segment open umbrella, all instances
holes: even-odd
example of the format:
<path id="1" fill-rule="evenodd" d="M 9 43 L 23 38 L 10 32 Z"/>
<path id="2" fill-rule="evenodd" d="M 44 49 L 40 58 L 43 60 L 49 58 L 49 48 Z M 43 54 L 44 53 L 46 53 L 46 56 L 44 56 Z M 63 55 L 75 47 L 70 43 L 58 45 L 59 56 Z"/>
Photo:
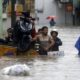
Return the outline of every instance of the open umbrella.
<path id="1" fill-rule="evenodd" d="M 52 19 L 57 18 L 57 16 L 48 16 L 47 19 Z"/>

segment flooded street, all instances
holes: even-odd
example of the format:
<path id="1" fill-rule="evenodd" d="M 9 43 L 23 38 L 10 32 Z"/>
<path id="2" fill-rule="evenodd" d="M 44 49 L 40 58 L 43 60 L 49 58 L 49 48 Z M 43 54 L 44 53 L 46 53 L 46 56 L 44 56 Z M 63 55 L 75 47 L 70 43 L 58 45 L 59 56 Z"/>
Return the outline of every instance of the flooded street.
<path id="1" fill-rule="evenodd" d="M 79 29 L 80 31 L 80 27 L 76 28 L 64 28 L 60 29 L 60 27 L 57 27 L 57 28 L 59 31 L 59 35 L 63 42 L 63 46 L 61 47 L 60 48 L 61 51 L 64 51 L 64 57 L 63 55 L 59 56 L 61 55 L 51 56 L 38 56 L 31 58 L 26 58 L 28 57 L 24 58 L 23 57 L 21 58 L 10 58 L 4 57 L 0 58 L 0 70 L 4 68 L 5 67 L 15 64 L 26 64 L 30 67 L 31 71 L 30 72 L 30 76 L 18 77 L 20 76 L 16 77 L 14 76 L 10 76 L 2 75 L 0 72 L 0 80 L 11 80 L 9 79 L 14 80 L 80 80 L 80 75 L 79 77 L 80 71 L 80 59 L 77 55 L 77 51 L 74 47 L 74 45 L 76 41 L 76 40 L 80 34 Z"/>
<path id="2" fill-rule="evenodd" d="M 52 79 L 57 80 L 79 80 L 80 78 L 79 73 L 80 75 L 80 59 L 76 56 L 69 56 L 65 55 L 67 56 L 54 56 L 50 57 L 49 56 L 47 57 L 46 57 L 42 56 L 44 57 L 39 57 L 33 58 L 29 60 L 20 58 L 4 58 L 0 59 L 0 69 L 1 69 L 10 65 L 22 63 L 20 64 L 27 64 L 30 68 L 31 69 L 30 76 L 21 77 L 17 76 L 19 77 L 10 76 L 2 75 L 0 72 L 0 80 L 10 80 L 8 79 L 15 80 L 54 80 Z"/>
<path id="3" fill-rule="evenodd" d="M 47 31 L 48 31 L 49 36 L 51 31 L 55 31 L 56 30 L 59 37 L 61 39 L 60 44 L 61 45 L 62 44 L 62 46 L 59 47 L 59 50 L 63 53 L 55 54 L 54 55 L 49 53 L 49 55 L 43 56 L 38 55 L 33 49 L 33 51 L 26 54 L 26 51 L 24 57 L 21 52 L 19 56 L 15 56 L 15 54 L 14 53 L 14 58 L 12 55 L 16 50 L 13 52 L 12 49 L 7 50 L 7 46 L 1 46 L 0 53 L 2 56 L 2 54 L 6 56 L 1 57 L 0 55 L 0 80 L 80 80 L 80 56 L 78 56 L 78 52 L 76 48 L 75 49 L 75 44 L 77 40 L 80 36 L 80 0 L 0 0 L 0 34 L 1 44 L 5 43 L 7 44 L 9 43 L 16 45 L 18 49 L 17 51 L 19 54 L 19 50 L 21 51 L 25 51 L 28 46 L 29 45 L 25 45 L 27 41 L 27 44 L 31 44 L 31 41 L 33 41 L 32 43 L 36 42 L 35 48 L 38 49 L 41 47 L 41 48 L 46 49 L 51 46 L 45 46 L 48 44 L 53 42 L 57 43 L 54 45 L 56 46 L 60 43 L 55 41 L 57 41 L 54 37 L 54 42 L 51 40 L 53 39 L 46 35 Z M 44 35 L 45 36 L 41 35 L 32 39 L 32 37 L 34 37 L 36 33 L 35 30 L 38 31 L 37 34 L 37 35 L 43 33 Z M 14 68 L 15 65 L 18 65 L 14 70 L 11 71 L 11 68 Z M 23 71 L 22 75 L 19 74 L 22 72 L 17 73 L 18 70 Z M 49 30 L 41 28 L 44 26 L 45 28 L 46 26 L 49 28 L 47 29 Z M 23 68 L 20 67 L 19 64 L 20 65 L 24 67 Z M 40 51 L 44 51 L 46 54 L 46 51 L 42 50 Z M 14 73 L 14 76 L 10 73 Z M 37 38 L 38 38 L 36 41 L 34 40 Z M 37 30 L 40 29 L 41 29 L 41 31 Z M 3 52 L 1 52 L 2 49 Z M 29 73 L 29 74 L 26 73 L 30 72 Z M 6 72 L 7 74 L 7 75 L 5 74 Z M 24 65 L 26 66 L 25 68 Z"/>

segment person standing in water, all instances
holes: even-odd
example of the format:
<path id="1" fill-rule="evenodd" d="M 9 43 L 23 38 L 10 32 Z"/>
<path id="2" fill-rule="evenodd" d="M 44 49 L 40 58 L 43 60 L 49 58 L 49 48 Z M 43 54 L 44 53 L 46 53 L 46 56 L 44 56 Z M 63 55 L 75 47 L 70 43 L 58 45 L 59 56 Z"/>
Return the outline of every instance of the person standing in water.
<path id="1" fill-rule="evenodd" d="M 51 36 L 55 43 L 54 44 L 50 49 L 52 51 L 59 51 L 59 46 L 62 46 L 62 42 L 60 38 L 58 36 L 58 32 L 54 30 L 52 31 L 51 32 Z"/>
<path id="2" fill-rule="evenodd" d="M 50 25 L 51 27 L 55 25 L 56 23 L 54 20 L 54 18 L 52 18 L 49 23 L 50 23 Z"/>
<path id="3" fill-rule="evenodd" d="M 43 26 L 42 28 L 42 32 L 39 36 L 38 34 L 35 38 L 32 39 L 34 40 L 38 40 L 40 44 L 39 53 L 41 55 L 47 55 L 47 53 L 52 45 L 54 45 L 54 40 L 52 40 L 50 36 L 48 34 L 48 27 L 47 26 Z"/>

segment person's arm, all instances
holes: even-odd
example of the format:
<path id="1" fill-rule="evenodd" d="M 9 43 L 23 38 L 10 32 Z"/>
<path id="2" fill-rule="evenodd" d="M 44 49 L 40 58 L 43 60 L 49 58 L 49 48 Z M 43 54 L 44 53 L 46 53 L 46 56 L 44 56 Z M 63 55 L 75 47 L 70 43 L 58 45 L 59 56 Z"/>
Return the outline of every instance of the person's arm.
<path id="1" fill-rule="evenodd" d="M 53 39 L 51 37 L 49 40 L 50 44 L 46 47 L 45 46 L 44 50 L 48 51 L 55 43 Z"/>
<path id="2" fill-rule="evenodd" d="M 51 38 L 49 39 L 50 43 L 48 47 L 49 47 L 49 48 L 55 44 L 55 41 Z"/>
<path id="3" fill-rule="evenodd" d="M 39 39 L 39 35 L 36 35 L 33 39 L 32 37 L 32 41 L 37 41 L 35 40 Z"/>

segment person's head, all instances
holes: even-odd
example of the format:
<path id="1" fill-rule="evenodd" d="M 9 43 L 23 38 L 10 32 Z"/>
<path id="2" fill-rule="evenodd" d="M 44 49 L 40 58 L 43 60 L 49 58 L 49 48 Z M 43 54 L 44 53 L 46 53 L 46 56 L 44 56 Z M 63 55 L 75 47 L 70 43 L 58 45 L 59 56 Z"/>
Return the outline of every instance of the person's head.
<path id="1" fill-rule="evenodd" d="M 26 17 L 24 18 L 28 17 L 29 19 L 30 15 L 30 10 L 22 12 L 22 16 Z"/>
<path id="2" fill-rule="evenodd" d="M 52 18 L 51 21 L 54 21 L 54 18 Z"/>
<path id="3" fill-rule="evenodd" d="M 58 36 L 58 32 L 56 31 L 51 31 L 51 33 L 50 33 L 52 37 L 57 37 Z"/>
<path id="4" fill-rule="evenodd" d="M 42 29 L 40 29 L 42 28 L 38 29 L 38 34 L 41 34 L 42 33 Z"/>
<path id="5" fill-rule="evenodd" d="M 47 35 L 48 33 L 48 27 L 47 26 L 43 26 L 42 29 L 42 33 L 43 35 Z"/>
<path id="6" fill-rule="evenodd" d="M 12 28 L 8 28 L 7 31 L 9 37 L 13 36 L 12 35 L 13 29 Z"/>

